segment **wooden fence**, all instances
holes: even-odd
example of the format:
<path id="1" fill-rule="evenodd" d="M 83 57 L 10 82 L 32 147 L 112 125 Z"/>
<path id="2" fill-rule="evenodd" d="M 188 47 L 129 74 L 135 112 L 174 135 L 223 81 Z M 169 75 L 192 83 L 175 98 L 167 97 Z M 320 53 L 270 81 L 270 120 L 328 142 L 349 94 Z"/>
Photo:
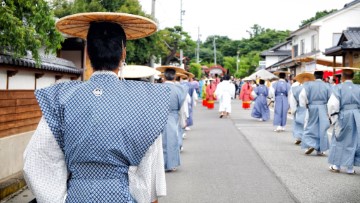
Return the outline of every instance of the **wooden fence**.
<path id="1" fill-rule="evenodd" d="M 0 138 L 12 135 L 35 130 L 42 115 L 42 114 L 34 95 L 34 90 L 0 90 Z"/>

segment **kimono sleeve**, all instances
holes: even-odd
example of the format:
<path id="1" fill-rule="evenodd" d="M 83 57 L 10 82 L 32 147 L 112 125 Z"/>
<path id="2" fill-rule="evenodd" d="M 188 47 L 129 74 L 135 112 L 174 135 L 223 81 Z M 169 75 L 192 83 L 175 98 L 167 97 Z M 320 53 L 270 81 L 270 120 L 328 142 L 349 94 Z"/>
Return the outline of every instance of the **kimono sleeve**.
<path id="1" fill-rule="evenodd" d="M 61 149 L 63 149 L 64 145 L 63 136 L 62 137 L 63 131 L 63 110 L 60 101 L 60 97 L 65 95 L 65 89 L 66 91 L 73 86 L 80 83 L 79 81 L 75 82 L 67 82 L 61 83 L 45 88 L 40 89 L 35 91 L 35 95 L 43 115 L 49 128 L 54 136 Z"/>

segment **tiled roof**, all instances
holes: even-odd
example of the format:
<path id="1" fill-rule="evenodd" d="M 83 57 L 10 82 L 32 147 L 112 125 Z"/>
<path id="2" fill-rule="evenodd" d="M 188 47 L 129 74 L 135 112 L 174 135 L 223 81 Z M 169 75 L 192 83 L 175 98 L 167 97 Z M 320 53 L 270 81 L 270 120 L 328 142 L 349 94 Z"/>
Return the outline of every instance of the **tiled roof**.
<path id="1" fill-rule="evenodd" d="M 50 55 L 45 56 L 41 56 L 41 63 L 40 67 L 36 67 L 36 63 L 34 59 L 32 58 L 30 54 L 22 58 L 16 58 L 9 54 L 1 53 L 0 54 L 0 64 L 4 64 L 20 66 L 30 68 L 38 68 L 42 70 L 46 70 L 65 73 L 78 74 L 78 75 L 82 74 L 83 70 L 81 69 L 76 68 L 76 67 L 73 62 L 60 58 L 53 56 L 48 56 Z"/>
<path id="2" fill-rule="evenodd" d="M 355 27 L 357 28 L 349 28 L 343 32 L 344 37 L 346 38 L 346 41 L 341 43 L 344 48 L 360 48 L 360 27 Z M 341 42 L 340 40 L 339 43 Z"/>
<path id="3" fill-rule="evenodd" d="M 267 50 L 265 51 L 264 51 L 259 55 L 264 56 L 290 56 L 291 54 L 291 50 L 281 50 L 273 51 Z"/>
<path id="4" fill-rule="evenodd" d="M 325 49 L 325 55 L 331 55 L 342 50 L 347 49 L 360 49 L 360 27 L 353 27 L 351 28 L 346 29 L 348 30 L 343 31 L 342 35 L 337 45 L 337 46 L 332 47 Z"/>

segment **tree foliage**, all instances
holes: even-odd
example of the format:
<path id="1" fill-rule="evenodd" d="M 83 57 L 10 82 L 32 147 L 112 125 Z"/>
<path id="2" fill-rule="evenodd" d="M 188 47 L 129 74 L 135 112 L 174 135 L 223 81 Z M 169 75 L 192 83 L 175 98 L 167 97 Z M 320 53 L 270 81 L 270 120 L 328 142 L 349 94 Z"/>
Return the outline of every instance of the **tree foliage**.
<path id="1" fill-rule="evenodd" d="M 55 21 L 50 8 L 46 1 L 42 0 L 31 1 L 21 0 L 4 0 L 2 5 L 0 5 L 0 49 L 5 52 L 7 51 L 11 53 L 16 57 L 20 57 L 26 55 L 29 50 L 39 66 L 40 63 L 40 57 L 39 52 L 40 48 L 45 48 L 45 53 L 54 53 L 60 46 L 63 39 L 60 34 L 55 29 Z"/>
<path id="2" fill-rule="evenodd" d="M 301 21 L 301 23 L 299 27 L 302 27 L 316 20 L 332 13 L 336 11 L 337 11 L 337 9 L 333 9 L 329 11 L 326 10 L 322 11 L 320 11 L 316 12 L 315 16 L 305 20 Z"/>
<path id="3" fill-rule="evenodd" d="M 195 78 L 200 79 L 201 79 L 202 73 L 201 64 L 195 63 L 190 63 L 190 65 L 189 72 L 193 73 L 195 76 Z"/>

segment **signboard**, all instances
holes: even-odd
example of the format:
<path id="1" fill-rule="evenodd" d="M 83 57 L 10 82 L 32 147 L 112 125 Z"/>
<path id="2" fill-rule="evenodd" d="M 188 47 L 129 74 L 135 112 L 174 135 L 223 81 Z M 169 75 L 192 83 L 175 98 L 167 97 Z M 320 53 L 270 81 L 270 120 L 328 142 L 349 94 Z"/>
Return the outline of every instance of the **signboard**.
<path id="1" fill-rule="evenodd" d="M 265 69 L 266 67 L 266 61 L 259 61 L 259 69 Z"/>

